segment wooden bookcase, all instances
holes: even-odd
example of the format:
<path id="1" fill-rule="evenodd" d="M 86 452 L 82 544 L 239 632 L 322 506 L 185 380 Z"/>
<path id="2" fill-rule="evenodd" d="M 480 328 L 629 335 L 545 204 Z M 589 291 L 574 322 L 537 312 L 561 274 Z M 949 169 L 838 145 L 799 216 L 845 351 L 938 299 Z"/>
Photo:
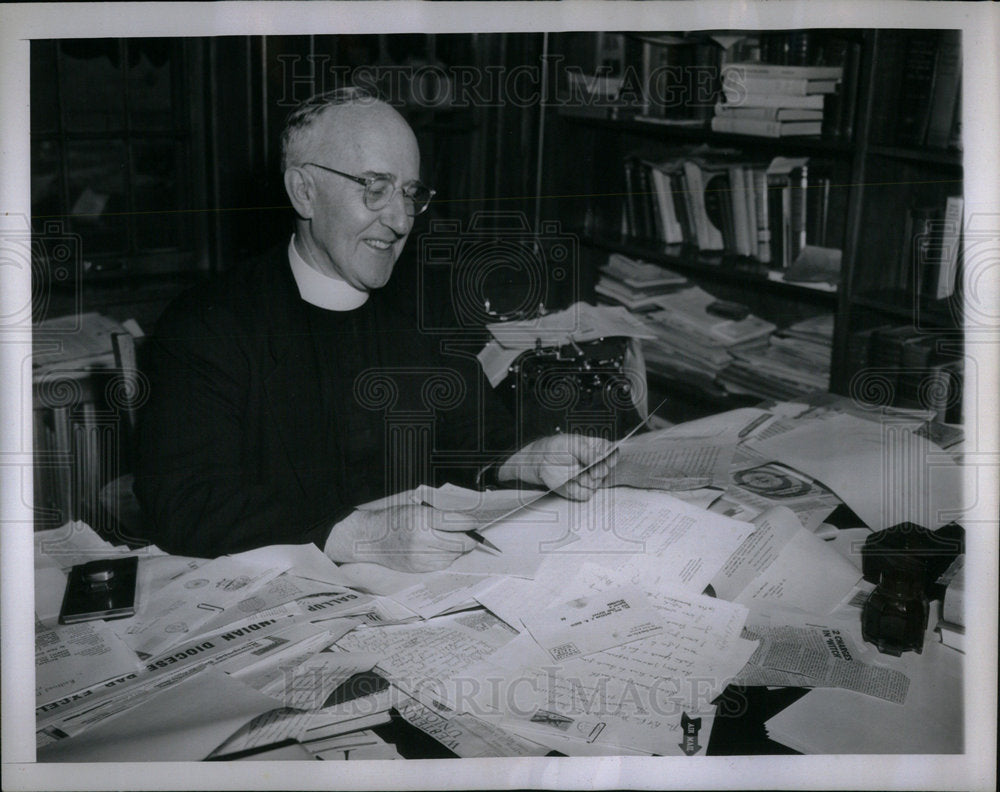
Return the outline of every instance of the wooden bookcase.
<path id="1" fill-rule="evenodd" d="M 720 299 L 737 300 L 780 328 L 821 313 L 836 312 L 829 390 L 857 398 L 866 387 L 858 377 L 866 362 L 851 355 L 851 334 L 880 325 L 906 326 L 930 335 L 949 351 L 961 348 L 960 293 L 947 300 L 918 299 L 910 288 L 886 288 L 885 267 L 898 267 L 907 245 L 907 212 L 914 206 L 944 206 L 947 196 L 962 196 L 962 156 L 960 150 L 898 144 L 894 128 L 899 101 L 886 105 L 886 98 L 914 91 L 904 74 L 909 43 L 913 37 L 938 35 L 938 31 L 838 31 L 856 43 L 858 55 L 853 128 L 849 137 L 825 136 L 766 138 L 712 132 L 707 123 L 699 127 L 659 125 L 628 117 L 612 118 L 569 114 L 557 101 L 547 110 L 540 216 L 560 218 L 565 230 L 580 234 L 581 298 L 593 300 L 598 268 L 613 251 L 672 269 Z M 766 160 L 775 156 L 807 156 L 825 169 L 839 198 L 828 245 L 842 249 L 841 277 L 836 291 L 772 279 L 752 260 L 641 241 L 621 234 L 622 201 L 626 190 L 623 159 L 636 151 L 669 159 L 683 146 L 694 142 L 738 149 L 745 157 Z M 690 387 L 678 381 L 653 382 L 650 389 L 662 388 L 684 403 L 682 417 L 744 403 L 746 399 Z M 569 63 L 580 54 L 580 33 L 570 38 L 552 37 L 549 52 Z M 884 404 L 894 402 L 892 392 L 877 394 Z"/>

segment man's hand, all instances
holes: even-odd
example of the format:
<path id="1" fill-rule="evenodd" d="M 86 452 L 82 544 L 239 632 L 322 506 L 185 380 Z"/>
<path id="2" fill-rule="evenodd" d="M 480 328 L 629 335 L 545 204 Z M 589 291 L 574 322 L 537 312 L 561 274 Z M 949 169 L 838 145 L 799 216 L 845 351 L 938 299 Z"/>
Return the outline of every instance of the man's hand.
<path id="1" fill-rule="evenodd" d="M 459 513 L 438 511 L 428 506 L 409 504 L 374 510 L 357 510 L 334 526 L 323 550 L 335 562 L 369 562 L 406 572 L 427 572 L 445 568 L 462 555 L 475 547 L 476 543 L 463 533 L 479 525 L 476 521 Z"/>
<path id="2" fill-rule="evenodd" d="M 510 457 L 497 472 L 499 481 L 518 480 L 529 484 L 542 485 L 569 499 L 586 501 L 599 488 L 618 460 L 618 451 L 603 459 L 613 446 L 608 440 L 575 434 L 557 434 L 536 440 Z M 602 460 L 590 469 L 583 470 L 598 460 Z"/>

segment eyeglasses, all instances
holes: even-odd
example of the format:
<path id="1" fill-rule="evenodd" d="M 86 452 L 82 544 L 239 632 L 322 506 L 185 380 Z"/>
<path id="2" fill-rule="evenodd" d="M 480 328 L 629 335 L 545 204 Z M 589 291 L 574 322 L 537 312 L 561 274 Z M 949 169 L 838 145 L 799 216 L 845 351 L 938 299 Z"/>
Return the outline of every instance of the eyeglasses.
<path id="1" fill-rule="evenodd" d="M 341 176 L 364 186 L 363 202 L 370 211 L 378 211 L 388 205 L 398 190 L 402 192 L 406 214 L 413 217 L 425 212 L 431 199 L 436 192 L 419 181 L 414 180 L 399 187 L 395 186 L 395 178 L 387 174 L 378 174 L 364 177 L 348 174 L 317 163 L 308 162 L 303 165 L 310 165 Z"/>

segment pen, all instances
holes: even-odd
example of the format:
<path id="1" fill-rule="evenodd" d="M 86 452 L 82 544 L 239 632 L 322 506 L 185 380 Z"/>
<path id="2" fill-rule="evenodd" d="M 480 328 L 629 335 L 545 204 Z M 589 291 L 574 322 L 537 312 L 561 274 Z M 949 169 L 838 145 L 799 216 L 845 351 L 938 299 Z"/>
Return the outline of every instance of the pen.
<path id="1" fill-rule="evenodd" d="M 738 432 L 738 439 L 742 439 L 751 433 L 755 429 L 772 417 L 770 413 L 764 413 L 754 420 L 748 425 Z"/>
<path id="2" fill-rule="evenodd" d="M 464 533 L 484 548 L 488 548 L 498 553 L 502 553 L 502 551 L 495 545 L 475 530 L 469 530 Z"/>

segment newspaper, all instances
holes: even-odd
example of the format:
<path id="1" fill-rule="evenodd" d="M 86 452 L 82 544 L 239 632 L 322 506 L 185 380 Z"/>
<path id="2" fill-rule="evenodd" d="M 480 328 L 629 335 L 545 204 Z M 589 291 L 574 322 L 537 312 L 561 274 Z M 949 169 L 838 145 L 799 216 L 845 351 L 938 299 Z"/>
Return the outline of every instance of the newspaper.
<path id="1" fill-rule="evenodd" d="M 837 627 L 825 625 L 791 626 L 768 626 L 747 623 L 743 630 L 743 637 L 761 642 L 744 669 L 733 680 L 736 684 L 754 685 L 825 687 L 843 688 L 899 704 L 905 702 L 910 680 L 903 672 L 869 663 L 861 659 L 861 652 L 849 635 Z"/>

